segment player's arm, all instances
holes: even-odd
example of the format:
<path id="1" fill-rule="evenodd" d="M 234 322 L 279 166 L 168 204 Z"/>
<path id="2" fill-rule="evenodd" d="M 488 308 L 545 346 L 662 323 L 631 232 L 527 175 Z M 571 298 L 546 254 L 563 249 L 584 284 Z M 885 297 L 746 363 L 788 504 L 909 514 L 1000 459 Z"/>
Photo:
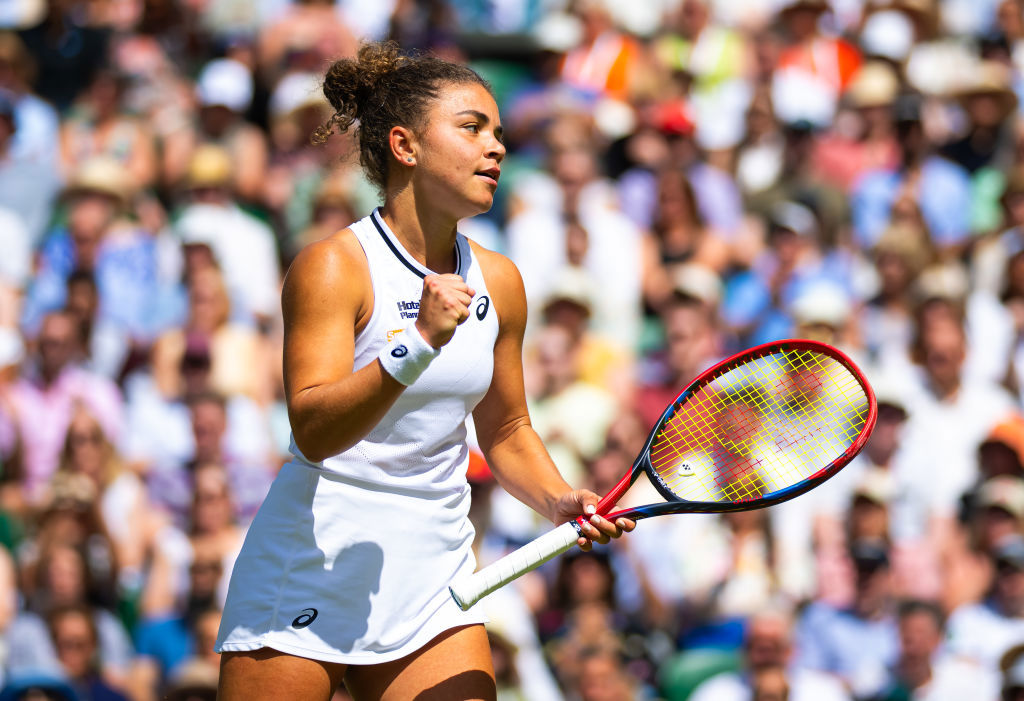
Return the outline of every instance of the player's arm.
<path id="1" fill-rule="evenodd" d="M 289 416 L 296 444 L 308 460 L 319 461 L 349 448 L 361 439 L 377 424 L 405 388 L 385 372 L 377 361 L 353 372 L 355 330 L 358 319 L 367 318 L 372 304 L 372 289 L 365 258 L 351 234 L 339 234 L 310 245 L 299 253 L 286 275 L 282 293 L 282 306 L 284 325 L 284 382 Z"/>
<path id="2" fill-rule="evenodd" d="M 499 319 L 499 330 L 494 350 L 494 373 L 490 388 L 473 413 L 478 441 L 490 468 L 503 488 L 557 525 L 576 517 L 597 504 L 599 497 L 588 490 L 575 490 L 564 480 L 531 424 L 527 407 L 523 377 L 522 352 L 526 321 L 526 299 L 521 276 L 513 264 L 503 256 L 475 248 L 484 268 L 493 305 Z M 595 515 L 593 525 L 586 524 L 584 535 L 605 543 L 609 536 L 615 537 L 632 527 L 631 521 L 615 524 Z M 585 548 L 590 544 L 580 540 Z"/>

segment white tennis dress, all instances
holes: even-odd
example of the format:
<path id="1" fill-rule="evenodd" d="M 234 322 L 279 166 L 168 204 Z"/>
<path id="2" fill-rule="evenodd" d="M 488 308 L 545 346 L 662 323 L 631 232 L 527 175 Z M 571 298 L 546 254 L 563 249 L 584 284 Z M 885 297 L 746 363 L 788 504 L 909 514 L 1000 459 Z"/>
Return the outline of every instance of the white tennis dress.
<path id="1" fill-rule="evenodd" d="M 487 620 L 478 611 L 462 612 L 447 592 L 451 580 L 476 569 L 471 547 L 474 531 L 467 517 L 470 499 L 466 476 L 468 460 L 465 420 L 490 386 L 498 321 L 478 264 L 464 235 L 457 236 L 457 271 L 475 291 L 469 317 L 417 381 L 406 389 L 377 426 L 353 448 L 316 464 L 304 458 L 292 439 L 292 460 L 282 468 L 249 530 L 233 570 L 216 651 L 246 651 L 264 647 L 329 662 L 371 664 L 398 659 L 418 649 L 446 629 Z M 355 369 L 374 362 L 382 346 L 417 316 L 424 275 L 431 273 L 407 253 L 377 211 L 351 226 L 366 255 L 373 284 L 373 310 L 368 324 L 355 340 Z"/>

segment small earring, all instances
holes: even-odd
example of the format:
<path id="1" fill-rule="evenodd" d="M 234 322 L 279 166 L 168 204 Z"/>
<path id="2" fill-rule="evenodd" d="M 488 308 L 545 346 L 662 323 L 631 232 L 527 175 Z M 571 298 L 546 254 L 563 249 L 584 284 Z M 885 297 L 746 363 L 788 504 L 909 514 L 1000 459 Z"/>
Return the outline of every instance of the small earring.
<path id="1" fill-rule="evenodd" d="M 414 162 L 413 161 L 413 158 L 410 157 L 405 160 L 410 163 Z"/>

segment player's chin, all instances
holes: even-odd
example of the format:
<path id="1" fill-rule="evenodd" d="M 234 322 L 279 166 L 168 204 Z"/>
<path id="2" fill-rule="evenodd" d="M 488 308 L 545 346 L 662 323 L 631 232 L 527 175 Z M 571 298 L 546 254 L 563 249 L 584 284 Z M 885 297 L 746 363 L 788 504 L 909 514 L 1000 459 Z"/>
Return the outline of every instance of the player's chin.
<path id="1" fill-rule="evenodd" d="M 493 207 L 493 194 L 483 197 L 478 195 L 466 199 L 465 213 L 458 218 L 467 218 L 488 212 Z"/>

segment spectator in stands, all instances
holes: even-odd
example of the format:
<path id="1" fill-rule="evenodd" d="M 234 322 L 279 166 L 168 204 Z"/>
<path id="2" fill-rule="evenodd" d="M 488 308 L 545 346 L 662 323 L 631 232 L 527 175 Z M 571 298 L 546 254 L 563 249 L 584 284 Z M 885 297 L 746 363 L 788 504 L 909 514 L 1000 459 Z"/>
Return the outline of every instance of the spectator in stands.
<path id="1" fill-rule="evenodd" d="M 3 86 L 2 69 L 5 58 L 3 54 L 6 35 L 0 33 L 0 207 L 14 213 L 27 233 L 22 246 L 31 248 L 40 242 L 53 214 L 53 204 L 59 191 L 60 181 L 56 168 L 55 159 L 34 158 L 19 152 L 17 146 L 19 133 L 31 129 L 32 120 L 26 124 L 18 120 L 18 97 Z"/>
<path id="2" fill-rule="evenodd" d="M 240 208 L 231 191 L 237 166 L 226 149 L 206 143 L 195 150 L 187 174 L 187 198 L 174 225 L 184 247 L 206 245 L 212 253 L 214 262 L 222 270 L 237 319 L 255 323 L 265 328 L 279 312 L 277 308 L 281 276 L 276 241 L 273 231 L 263 222 Z"/>
<path id="3" fill-rule="evenodd" d="M 43 496 L 43 488 L 58 467 L 60 455 L 75 404 L 79 402 L 90 408 L 112 441 L 119 441 L 123 418 L 122 398 L 119 389 L 108 379 L 77 367 L 79 337 L 74 318 L 66 312 L 53 312 L 43 318 L 30 367 L 8 388 L 6 405 L 0 412 L 17 434 L 17 439 L 24 453 L 24 489 L 28 503 L 38 503 Z"/>
<path id="4" fill-rule="evenodd" d="M 966 698 L 996 699 L 996 691 L 994 674 L 945 654 L 942 645 L 945 629 L 943 612 L 936 603 L 909 599 L 900 605 L 898 615 L 899 620 L 900 654 L 883 691 L 872 698 L 882 701 L 895 701 L 910 698 L 922 701 L 953 701 Z"/>
<path id="5" fill-rule="evenodd" d="M 34 162 L 42 166 L 41 172 L 49 172 L 53 177 L 58 158 L 59 115 L 52 104 L 38 95 L 34 89 L 37 70 L 36 62 L 17 32 L 2 30 L 0 34 L 0 90 L 10 91 L 14 99 L 14 123 L 19 126 L 10 145 L 11 155 L 25 163 Z M 36 241 L 43 231 L 39 228 L 47 222 L 34 220 L 28 223 Z M 44 186 L 47 181 L 41 181 L 36 186 Z M 46 188 L 41 188 L 43 193 L 47 192 Z M 4 188 L 6 195 L 11 193 Z"/>
<path id="6" fill-rule="evenodd" d="M 128 701 L 128 697 L 119 689 L 107 682 L 102 676 L 98 642 L 98 632 L 91 611 L 87 606 L 70 604 L 57 608 L 48 615 L 48 623 L 58 657 L 65 673 L 82 700 L 93 701 Z"/>
<path id="7" fill-rule="evenodd" d="M 98 156 L 84 161 L 73 174 L 63 193 L 67 218 L 66 225 L 50 233 L 38 253 L 37 273 L 28 290 L 22 323 L 28 334 L 37 331 L 42 314 L 62 308 L 66 304 L 67 280 L 74 270 L 87 270 L 94 276 L 100 296 L 98 314 L 109 320 L 134 340 L 147 340 L 160 330 L 159 325 L 163 320 L 154 312 L 159 309 L 159 258 L 154 237 L 129 218 L 136 187 L 124 166 L 108 156 Z"/>
<path id="8" fill-rule="evenodd" d="M 653 427 L 666 407 L 686 386 L 724 354 L 723 342 L 718 326 L 715 304 L 720 293 L 721 282 L 714 273 L 702 268 L 689 268 L 677 270 L 675 290 L 660 311 L 659 317 L 664 334 L 664 344 L 645 370 L 632 402 L 643 425 Z"/>
<path id="9" fill-rule="evenodd" d="M 228 423 L 227 404 L 223 396 L 209 392 L 190 397 L 188 404 L 193 442 L 193 451 L 183 463 L 166 462 L 153 467 L 147 480 L 152 501 L 168 511 L 173 521 L 181 528 L 187 528 L 188 516 L 195 508 L 193 501 L 199 470 L 206 465 L 215 465 L 224 468 L 229 481 L 227 497 L 233 500 L 240 523 L 249 524 L 268 490 L 274 474 L 265 461 L 251 461 L 245 456 L 234 455 L 226 438 Z"/>
<path id="10" fill-rule="evenodd" d="M 818 699 L 822 701 L 844 701 L 850 698 L 843 686 L 834 677 L 812 670 L 793 666 L 793 620 L 791 611 L 777 604 L 769 606 L 748 618 L 743 641 L 743 672 L 726 672 L 712 677 L 697 687 L 689 698 L 693 701 L 738 701 L 749 698 L 780 698 L 795 701 Z M 781 696 L 765 696 L 769 682 L 775 688 L 784 685 L 788 691 Z"/>
<path id="11" fill-rule="evenodd" d="M 134 187 L 141 190 L 156 182 L 158 170 L 156 142 L 147 123 L 125 111 L 124 101 L 128 77 L 112 69 L 105 68 L 96 73 L 85 91 L 62 120 L 60 139 L 60 161 L 65 174 L 75 174 L 88 160 L 99 157 L 113 158 L 125 168 Z"/>
<path id="12" fill-rule="evenodd" d="M 220 58 L 209 62 L 203 67 L 196 81 L 195 94 L 198 108 L 194 123 L 175 131 L 165 142 L 163 153 L 163 179 L 173 188 L 181 187 L 189 173 L 189 167 L 197 148 L 206 144 L 218 146 L 228 153 L 233 164 L 231 186 L 234 196 L 243 202 L 255 203 L 261 200 L 265 181 L 268 156 L 267 136 L 257 126 L 246 121 L 245 116 L 252 104 L 255 88 L 255 82 L 249 67 L 240 61 L 232 58 Z"/>
<path id="13" fill-rule="evenodd" d="M 899 657 L 898 629 L 892 592 L 889 553 L 884 544 L 868 541 L 852 543 L 850 552 L 855 568 L 855 583 L 853 603 L 844 609 L 813 601 L 800 616 L 796 631 L 797 666 L 838 675 L 856 697 L 868 697 L 882 690 L 888 670 Z"/>
<path id="14" fill-rule="evenodd" d="M 1024 642 L 1024 537 L 1015 536 L 1005 539 L 992 550 L 991 555 L 994 572 L 989 589 L 981 601 L 965 603 L 950 613 L 947 629 L 947 642 L 951 653 L 974 663 L 991 672 L 996 671 L 1001 654 L 1013 645 Z"/>
<path id="15" fill-rule="evenodd" d="M 58 541 L 50 543 L 39 554 L 38 562 L 25 575 L 34 577 L 25 590 L 31 610 L 45 620 L 49 620 L 50 616 L 66 607 L 75 607 L 88 613 L 95 628 L 102 676 L 108 681 L 122 687 L 127 683 L 134 660 L 134 649 L 125 627 L 110 609 L 95 604 L 93 600 L 99 592 L 106 593 L 114 591 L 109 579 L 94 579 L 92 573 L 97 564 L 90 562 L 85 551 L 92 543 L 63 543 Z"/>

